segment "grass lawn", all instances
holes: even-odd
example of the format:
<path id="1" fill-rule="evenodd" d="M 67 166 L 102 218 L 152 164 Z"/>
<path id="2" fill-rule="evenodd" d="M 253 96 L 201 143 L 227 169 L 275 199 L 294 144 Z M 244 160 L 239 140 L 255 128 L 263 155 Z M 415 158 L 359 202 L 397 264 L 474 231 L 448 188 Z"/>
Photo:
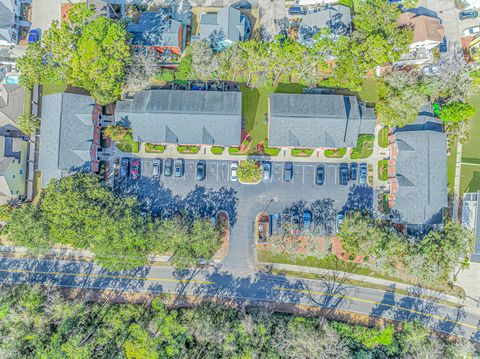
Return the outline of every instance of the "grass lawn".
<path id="1" fill-rule="evenodd" d="M 263 87 L 256 89 L 251 89 L 243 86 L 241 87 L 242 97 L 242 114 L 245 120 L 245 130 L 250 133 L 252 139 L 252 143 L 250 147 L 249 153 L 253 153 L 256 149 L 258 143 L 267 139 L 268 133 L 268 124 L 265 123 L 264 118 L 268 111 L 268 98 L 271 93 L 290 93 L 301 94 L 304 86 L 296 83 L 290 83 L 286 84 L 280 84 L 276 87 Z"/>
<path id="2" fill-rule="evenodd" d="M 379 100 L 379 81 L 375 78 L 366 78 L 364 81 L 362 89 L 359 91 L 359 95 L 362 101 L 373 103 L 377 103 Z"/>
<path id="3" fill-rule="evenodd" d="M 381 129 L 378 134 L 378 145 L 383 148 L 387 148 L 388 146 L 388 129 L 389 128 L 385 127 Z"/>
<path id="4" fill-rule="evenodd" d="M 325 150 L 324 154 L 325 154 L 326 157 L 331 158 L 342 158 L 345 156 L 347 149 L 345 148 L 340 148 L 333 150 L 334 149 Z"/>
<path id="5" fill-rule="evenodd" d="M 139 143 L 137 142 L 133 142 L 133 140 L 131 137 L 125 139 L 121 141 L 116 141 L 116 146 L 120 151 L 128 153 L 138 153 L 139 151 Z"/>
<path id="6" fill-rule="evenodd" d="M 447 158 L 447 168 L 448 186 L 449 192 L 454 192 L 454 185 L 455 171 L 456 163 L 457 149 L 457 145 L 455 144 L 451 149 L 451 153 Z"/>
<path id="7" fill-rule="evenodd" d="M 461 193 L 466 192 L 474 192 L 480 190 L 480 92 L 470 97 L 469 102 L 476 107 L 476 113 L 470 122 L 470 126 L 469 133 L 470 131 L 469 141 L 463 145 L 462 154 L 461 180 L 460 189 Z M 453 182 L 455 166 L 455 158 L 448 159 L 448 165 L 449 183 L 451 177 L 452 181 L 451 185 L 453 189 Z"/>
<path id="8" fill-rule="evenodd" d="M 384 181 L 386 181 L 388 178 L 388 161 L 386 160 L 380 160 L 378 163 L 378 176 L 379 180 Z"/>
<path id="9" fill-rule="evenodd" d="M 381 279 L 408 284 L 416 284 L 404 279 L 383 274 L 362 266 L 358 264 L 342 261 L 332 254 L 327 257 L 323 258 L 314 257 L 298 258 L 291 257 L 290 255 L 278 255 L 273 253 L 269 250 L 257 250 L 257 258 L 259 262 L 275 263 L 296 265 L 310 267 L 321 268 L 368 276 Z M 437 286 L 435 287 L 425 286 L 431 289 L 453 294 L 462 297 L 466 296 L 464 292 L 460 287 L 455 286 L 452 288 L 445 286 Z"/>
<path id="10" fill-rule="evenodd" d="M 25 89 L 24 104 L 24 113 L 26 114 L 30 114 L 31 112 L 31 101 L 32 91 L 28 89 Z"/>
<path id="11" fill-rule="evenodd" d="M 351 159 L 362 159 L 367 158 L 371 156 L 373 152 L 373 146 L 375 138 L 375 136 L 373 135 L 360 135 L 357 140 L 357 142 L 356 147 L 352 149 L 351 155 Z"/>
<path id="12" fill-rule="evenodd" d="M 182 154 L 196 154 L 200 151 L 200 147 L 196 146 L 177 146 L 177 151 Z"/>
<path id="13" fill-rule="evenodd" d="M 312 149 L 293 149 L 291 150 L 291 154 L 292 156 L 305 157 L 309 157 L 312 155 L 314 150 Z"/>
<path id="14" fill-rule="evenodd" d="M 163 145 L 157 145 L 149 143 L 146 143 L 145 146 L 145 152 L 150 153 L 163 153 L 165 150 L 165 146 Z"/>
<path id="15" fill-rule="evenodd" d="M 67 89 L 67 85 L 65 84 L 47 84 L 42 86 L 42 95 L 47 95 L 63 92 Z"/>

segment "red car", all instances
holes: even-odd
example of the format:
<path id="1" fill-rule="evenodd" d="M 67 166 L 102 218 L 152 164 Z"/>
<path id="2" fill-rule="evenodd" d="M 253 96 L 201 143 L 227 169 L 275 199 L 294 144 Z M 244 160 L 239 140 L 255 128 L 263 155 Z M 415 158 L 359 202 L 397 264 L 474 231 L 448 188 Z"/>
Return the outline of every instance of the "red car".
<path id="1" fill-rule="evenodd" d="M 138 160 L 133 160 L 130 165 L 130 168 L 131 178 L 135 180 L 139 178 L 140 174 L 140 164 Z"/>

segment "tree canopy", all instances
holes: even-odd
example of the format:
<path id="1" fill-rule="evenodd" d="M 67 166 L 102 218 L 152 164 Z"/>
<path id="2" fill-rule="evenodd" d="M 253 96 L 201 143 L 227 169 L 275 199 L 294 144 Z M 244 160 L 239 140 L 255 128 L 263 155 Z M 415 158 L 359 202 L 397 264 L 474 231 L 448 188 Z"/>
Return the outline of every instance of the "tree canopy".
<path id="1" fill-rule="evenodd" d="M 64 83 L 86 89 L 96 99 L 99 104 L 105 104 L 115 101 L 121 93 L 122 86 L 125 80 L 126 65 L 130 62 L 130 49 L 127 32 L 124 24 L 105 17 L 92 18 L 94 12 L 92 7 L 87 7 L 85 3 L 78 3 L 73 5 L 69 12 L 69 22 L 55 23 L 42 35 L 42 45 L 37 44 L 30 44 L 25 54 L 18 62 L 20 73 L 20 85 L 30 88 L 35 84 Z"/>

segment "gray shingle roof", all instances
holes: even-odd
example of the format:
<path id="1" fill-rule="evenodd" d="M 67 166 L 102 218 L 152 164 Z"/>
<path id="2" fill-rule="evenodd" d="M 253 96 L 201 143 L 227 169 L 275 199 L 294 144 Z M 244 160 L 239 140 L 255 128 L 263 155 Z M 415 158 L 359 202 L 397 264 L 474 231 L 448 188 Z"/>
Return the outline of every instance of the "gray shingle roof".
<path id="1" fill-rule="evenodd" d="M 211 36 L 221 36 L 224 40 L 228 40 L 232 42 L 236 42 L 242 40 L 244 33 L 244 25 L 241 20 L 241 12 L 237 9 L 228 6 L 221 9 L 216 13 L 210 13 L 202 14 L 200 21 L 200 28 L 199 39 L 211 40 Z"/>
<path id="2" fill-rule="evenodd" d="M 12 42 L 11 34 L 8 30 L 14 25 L 15 19 L 15 14 L 13 6 L 13 0 L 0 0 L 0 38 L 3 38 L 4 41 Z"/>
<path id="3" fill-rule="evenodd" d="M 400 217 L 400 221 L 412 225 L 423 226 L 443 223 L 442 209 L 447 207 L 447 171 L 446 167 L 447 151 L 446 135 L 442 132 L 442 127 L 436 118 L 422 115 L 418 117 L 415 123 L 396 129 L 395 134 L 399 149 L 396 164 L 396 170 L 399 187 L 393 209 Z"/>
<path id="4" fill-rule="evenodd" d="M 13 125 L 16 121 L 19 116 L 24 113 L 24 102 L 25 90 L 21 87 L 17 85 L 9 84 L 0 84 L 0 126 L 2 126 L 9 123 Z"/>
<path id="5" fill-rule="evenodd" d="M 93 139 L 93 129 L 92 114 L 95 104 L 95 100 L 90 96 L 67 93 L 56 93 L 58 94 L 47 95 L 42 98 L 42 106 L 40 136 L 40 146 L 39 163 L 38 167 L 42 172 L 42 178 L 43 186 L 46 186 L 51 178 L 59 178 L 71 171 L 82 169 L 89 166 L 90 159 L 90 150 Z"/>
<path id="6" fill-rule="evenodd" d="M 376 123 L 375 111 L 359 103 L 356 97 L 350 96 L 323 94 L 271 94 L 270 99 L 270 112 L 269 145 L 276 147 L 306 147 L 310 148 L 321 147 L 328 147 L 335 148 L 355 146 L 359 134 L 373 134 Z"/>
<path id="7" fill-rule="evenodd" d="M 181 26 L 180 22 L 172 19 L 165 14 L 153 12 L 142 13 L 138 24 L 129 24 L 127 27 L 127 31 L 133 35 L 132 43 L 135 45 L 152 46 L 168 46 L 181 48 L 181 43 L 182 39 L 179 36 Z"/>
<path id="8" fill-rule="evenodd" d="M 350 33 L 352 24 L 351 11 L 349 7 L 341 5 L 335 5 L 322 10 L 306 14 L 302 16 L 302 21 L 300 25 L 298 34 L 299 42 L 309 46 L 313 44 L 312 37 L 324 28 L 330 28 L 330 34 L 334 37 L 341 36 L 345 36 Z"/>
<path id="9" fill-rule="evenodd" d="M 115 122 L 125 122 L 132 128 L 134 140 L 140 142 L 163 144 L 169 143 L 178 144 L 211 144 L 227 146 L 239 146 L 241 137 L 241 92 L 159 90 L 151 90 L 137 93 L 133 99 L 118 102 L 115 111 Z"/>

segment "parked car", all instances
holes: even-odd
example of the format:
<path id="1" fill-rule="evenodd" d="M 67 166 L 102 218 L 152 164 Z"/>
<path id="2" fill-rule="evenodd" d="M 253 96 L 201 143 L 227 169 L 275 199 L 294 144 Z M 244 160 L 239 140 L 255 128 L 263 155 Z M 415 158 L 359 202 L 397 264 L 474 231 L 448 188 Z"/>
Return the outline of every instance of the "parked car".
<path id="1" fill-rule="evenodd" d="M 367 164 L 365 163 L 361 163 L 360 166 L 360 173 L 359 180 L 360 184 L 365 184 L 367 181 L 368 170 L 367 169 Z"/>
<path id="2" fill-rule="evenodd" d="M 28 36 L 28 42 L 31 43 L 35 43 L 39 41 L 40 39 L 40 30 L 38 29 L 31 29 Z"/>
<path id="3" fill-rule="evenodd" d="M 197 162 L 197 166 L 196 179 L 199 181 L 203 181 L 206 177 L 206 162 L 202 160 Z"/>
<path id="4" fill-rule="evenodd" d="M 339 228 L 344 219 L 345 216 L 344 215 L 342 212 L 338 212 L 340 213 L 337 213 L 336 225 L 337 231 L 338 233 L 339 229 Z"/>
<path id="5" fill-rule="evenodd" d="M 164 175 L 168 177 L 172 176 L 173 168 L 173 159 L 169 158 L 168 158 L 165 160 Z"/>
<path id="6" fill-rule="evenodd" d="M 184 174 L 184 160 L 182 159 L 177 159 L 175 162 L 175 177 L 182 177 Z"/>
<path id="7" fill-rule="evenodd" d="M 350 165 L 350 179 L 355 181 L 357 179 L 358 165 L 357 163 L 353 162 Z"/>
<path id="8" fill-rule="evenodd" d="M 425 76 L 429 77 L 431 76 L 435 76 L 439 75 L 441 71 L 440 67 L 432 65 L 431 66 L 427 66 L 423 68 L 422 67 L 421 73 Z"/>
<path id="9" fill-rule="evenodd" d="M 120 176 L 123 177 L 127 177 L 129 174 L 129 159 L 127 158 L 123 158 L 121 159 L 120 170 Z"/>
<path id="10" fill-rule="evenodd" d="M 303 7 L 297 6 L 293 6 L 288 9 L 288 14 L 291 15 L 305 15 L 306 13 L 305 9 Z"/>
<path id="11" fill-rule="evenodd" d="M 284 181 L 286 182 L 290 182 L 293 176 L 293 166 L 292 162 L 286 162 L 284 165 Z"/>
<path id="12" fill-rule="evenodd" d="M 459 13 L 459 19 L 462 20 L 470 19 L 474 19 L 478 17 L 478 13 L 476 10 L 470 9 L 466 9 L 468 10 L 464 10 Z"/>
<path id="13" fill-rule="evenodd" d="M 472 27 L 467 28 L 463 31 L 463 35 L 466 36 L 470 36 L 476 34 L 480 32 L 480 26 L 474 26 Z"/>
<path id="14" fill-rule="evenodd" d="M 152 168 L 152 175 L 153 177 L 157 177 L 160 176 L 162 167 L 162 160 L 160 159 L 156 159 L 153 161 Z"/>
<path id="15" fill-rule="evenodd" d="M 265 161 L 263 164 L 263 180 L 268 181 L 266 180 L 270 180 L 271 176 L 271 163 L 269 161 Z"/>
<path id="16" fill-rule="evenodd" d="M 312 219 L 312 213 L 310 211 L 306 210 L 303 214 L 303 223 L 304 227 L 309 227 L 311 223 Z"/>
<path id="17" fill-rule="evenodd" d="M 325 166 L 321 164 L 317 166 L 316 170 L 316 174 L 315 183 L 318 185 L 323 185 L 325 178 Z"/>
<path id="18" fill-rule="evenodd" d="M 232 182 L 236 182 L 237 180 L 237 176 L 238 162 L 232 162 L 230 166 L 230 179 Z"/>
<path id="19" fill-rule="evenodd" d="M 133 161 L 132 159 L 130 172 L 131 174 L 131 178 L 135 180 L 139 178 L 140 176 L 140 163 L 138 160 L 134 159 Z"/>
<path id="20" fill-rule="evenodd" d="M 349 171 L 348 164 L 344 163 L 343 163 L 339 166 L 340 184 L 343 185 L 347 185 L 348 183 L 349 175 Z"/>

